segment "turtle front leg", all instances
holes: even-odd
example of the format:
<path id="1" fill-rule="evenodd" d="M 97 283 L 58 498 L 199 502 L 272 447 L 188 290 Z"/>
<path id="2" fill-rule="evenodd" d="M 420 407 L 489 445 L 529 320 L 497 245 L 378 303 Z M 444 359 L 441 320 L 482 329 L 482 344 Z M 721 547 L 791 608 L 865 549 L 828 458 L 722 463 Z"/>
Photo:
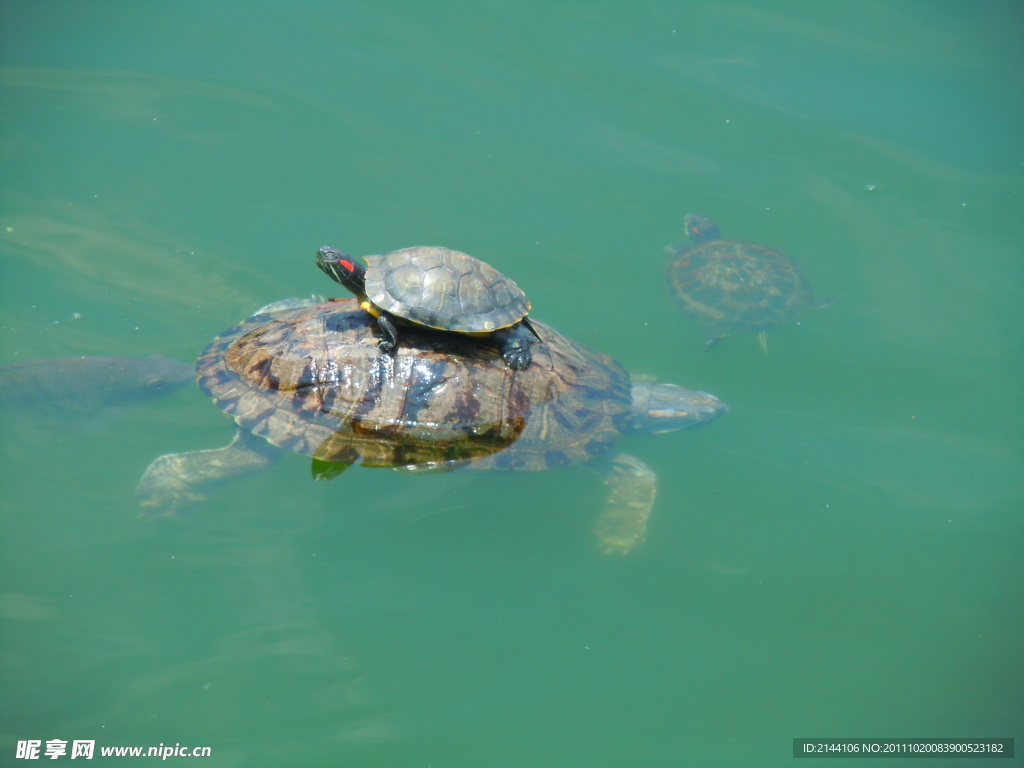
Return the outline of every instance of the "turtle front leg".
<path id="1" fill-rule="evenodd" d="M 704 330 L 704 351 L 707 352 L 718 344 L 725 336 L 724 332 L 716 328 L 706 327 Z"/>
<path id="2" fill-rule="evenodd" d="M 524 370 L 529 367 L 532 360 L 532 354 L 529 347 L 532 328 L 522 321 L 508 328 L 500 329 L 493 333 L 494 340 L 506 364 L 514 370 Z"/>
<path id="3" fill-rule="evenodd" d="M 180 509 L 205 500 L 213 487 L 223 480 L 255 473 L 272 463 L 276 455 L 276 449 L 265 441 L 240 429 L 230 444 L 221 448 L 164 455 L 154 460 L 144 473 L 135 491 L 145 514 L 156 516 L 172 516 Z"/>
<path id="4" fill-rule="evenodd" d="M 626 555 L 646 538 L 647 523 L 655 502 L 657 486 L 657 475 L 647 464 L 635 457 L 623 453 L 604 459 L 601 467 L 603 479 L 608 491 L 607 503 L 593 528 L 604 554 Z"/>
<path id="5" fill-rule="evenodd" d="M 382 312 L 377 318 L 379 327 L 384 335 L 378 342 L 379 347 L 386 352 L 391 352 L 396 348 L 398 341 L 398 334 L 394 323 L 388 315 Z"/>

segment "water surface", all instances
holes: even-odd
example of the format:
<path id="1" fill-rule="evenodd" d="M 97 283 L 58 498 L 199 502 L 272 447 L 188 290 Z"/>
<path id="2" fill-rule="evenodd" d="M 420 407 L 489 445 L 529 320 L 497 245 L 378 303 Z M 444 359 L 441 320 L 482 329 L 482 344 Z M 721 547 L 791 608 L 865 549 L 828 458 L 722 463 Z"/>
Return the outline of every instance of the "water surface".
<path id="1" fill-rule="evenodd" d="M 0 448 L 3 753 L 24 739 L 95 739 L 98 746 L 210 745 L 209 765 L 551 766 L 790 765 L 793 736 L 1021 736 L 1022 343 L 1022 15 L 1016 2 L 964 3 L 318 3 L 253 7 L 250 3 L 66 4 L 45 1 L 8 7 L 0 39 L 0 269 L 0 363 L 74 355 L 165 355 L 190 362 L 215 335 L 270 300 L 336 291 L 312 263 L 325 242 L 362 255 L 417 244 L 443 244 L 488 259 L 525 288 L 538 318 L 642 374 L 713 392 L 732 406 L 728 417 L 700 431 L 622 441 L 661 477 L 647 544 L 625 559 L 601 556 L 589 532 L 605 494 L 599 476 L 581 467 L 531 474 L 453 473 L 419 478 L 356 467 L 329 484 L 311 482 L 308 458 L 287 455 L 264 475 L 222 489 L 204 506 L 170 521 L 141 519 L 132 490 L 149 461 L 162 453 L 224 445 L 230 423 L 192 386 L 162 400 L 96 414 L 5 413 Z M 711 215 L 728 235 L 766 243 L 795 257 L 820 293 L 840 300 L 769 333 L 768 356 L 753 336 L 732 336 L 704 355 L 699 328 L 673 308 L 664 280 L 665 245 L 683 239 L 682 216 L 692 209 Z"/>

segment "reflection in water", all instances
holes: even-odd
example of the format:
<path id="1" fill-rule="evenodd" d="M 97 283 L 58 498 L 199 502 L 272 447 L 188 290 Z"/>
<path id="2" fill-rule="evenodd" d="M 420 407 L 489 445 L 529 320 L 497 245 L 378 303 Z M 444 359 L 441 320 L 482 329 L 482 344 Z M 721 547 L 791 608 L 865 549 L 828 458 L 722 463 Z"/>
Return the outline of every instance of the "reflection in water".
<path id="1" fill-rule="evenodd" d="M 127 220 L 111 213 L 108 208 L 58 201 L 20 200 L 8 193 L 0 196 L 7 211 L 4 219 L 10 229 L 4 236 L 4 250 L 13 257 L 44 273 L 39 279 L 51 281 L 56 274 L 75 281 L 76 294 L 80 300 L 91 300 L 97 303 L 134 306 L 141 302 L 151 304 L 168 321 L 183 321 L 199 306 L 222 304 L 252 307 L 260 303 L 227 278 L 234 265 L 230 260 L 202 252 L 136 221 Z"/>
<path id="2" fill-rule="evenodd" d="M 154 104 L 182 98 L 198 99 L 264 110 L 279 110 L 282 106 L 263 95 L 207 81 L 172 77 L 127 70 L 65 69 L 34 67 L 0 67 L 0 88 L 23 89 L 42 92 L 63 92 L 66 98 L 78 99 L 78 107 L 103 114 L 106 118 L 123 119 L 151 118 Z"/>
<path id="3" fill-rule="evenodd" d="M 11 621 L 52 621 L 56 619 L 58 614 L 51 601 L 39 595 L 20 593 L 2 593 L 0 597 L 0 620 Z"/>
<path id="4" fill-rule="evenodd" d="M 155 621 L 148 626 L 161 650 L 136 656 L 98 716 L 101 721 L 163 734 L 193 734 L 192 739 L 223 746 L 244 744 L 244 751 L 280 758 L 310 739 L 338 741 L 381 741 L 404 737 L 394 715 L 376 692 L 373 671 L 364 669 L 346 650 L 338 629 L 347 623 L 343 615 L 334 616 L 330 627 L 323 621 L 324 609 L 303 580 L 299 550 L 285 537 L 239 525 L 228 533 L 238 540 L 199 544 L 196 551 L 182 559 L 191 572 L 211 575 L 207 599 L 219 607 L 198 626 L 191 625 L 194 598 L 184 594 L 165 597 L 163 606 L 154 606 Z M 178 622 L 188 623 L 189 642 L 174 648 Z M 333 605 L 331 610 L 344 612 L 344 606 Z"/>
<path id="5" fill-rule="evenodd" d="M 605 158 L 617 157 L 629 168 L 643 167 L 669 174 L 711 174 L 721 169 L 714 160 L 679 147 L 675 141 L 659 141 L 639 133 L 628 131 L 615 123 L 589 120 L 581 128 L 582 136 L 590 136 L 590 143 L 584 146 L 591 146 Z"/>
<path id="6" fill-rule="evenodd" d="M 947 518 L 949 514 L 1007 508 L 1024 494 L 1024 478 L 1020 473 L 1020 459 L 1015 446 L 1006 442 L 921 426 L 901 426 L 889 420 L 874 420 L 868 415 L 842 422 L 828 415 L 762 409 L 746 412 L 750 434 L 766 435 L 783 434 L 796 431 L 803 439 L 787 446 L 772 442 L 772 450 L 752 450 L 749 440 L 742 450 L 719 446 L 719 450 L 794 477 L 800 477 L 808 484 L 828 484 L 843 492 L 848 500 L 859 499 L 867 488 L 900 511 L 918 511 Z"/>
<path id="7" fill-rule="evenodd" d="M 849 426 L 848 431 L 838 433 L 838 449 L 863 458 L 857 472 L 862 482 L 887 498 L 898 499 L 912 509 L 947 512 L 973 512 L 1008 506 L 1024 492 L 1024 480 L 1020 473 L 1020 458 L 1012 446 L 992 440 L 926 428 L 898 427 L 890 423 L 873 427 Z M 832 471 L 840 475 L 844 471 L 838 461 Z M 847 462 L 845 472 L 851 468 Z"/>

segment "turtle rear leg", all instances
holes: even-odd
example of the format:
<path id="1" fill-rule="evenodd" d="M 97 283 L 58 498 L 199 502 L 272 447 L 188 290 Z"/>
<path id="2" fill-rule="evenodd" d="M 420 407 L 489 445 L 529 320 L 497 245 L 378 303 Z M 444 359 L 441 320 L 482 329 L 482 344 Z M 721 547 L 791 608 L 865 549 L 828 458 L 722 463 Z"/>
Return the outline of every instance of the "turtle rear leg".
<path id="1" fill-rule="evenodd" d="M 221 448 L 164 455 L 154 460 L 144 473 L 136 489 L 136 494 L 145 513 L 157 516 L 172 516 L 180 509 L 205 500 L 210 490 L 221 481 L 254 473 L 267 467 L 276 457 L 277 450 L 265 441 L 244 430 L 239 429 L 231 443 Z"/>
<path id="2" fill-rule="evenodd" d="M 603 479 L 608 491 L 607 503 L 593 528 L 604 554 L 626 555 L 646 538 L 647 523 L 655 502 L 657 486 L 657 475 L 647 464 L 634 456 L 619 454 L 604 460 L 602 468 Z"/>
<path id="3" fill-rule="evenodd" d="M 768 355 L 768 344 L 767 339 L 766 332 L 762 330 L 757 334 L 760 345 L 765 355 Z"/>
<path id="4" fill-rule="evenodd" d="M 493 335 L 494 340 L 499 349 L 506 364 L 514 370 L 524 370 L 529 367 L 532 360 L 532 354 L 529 347 L 532 336 L 537 336 L 531 325 L 524 320 L 510 327 L 495 331 Z"/>

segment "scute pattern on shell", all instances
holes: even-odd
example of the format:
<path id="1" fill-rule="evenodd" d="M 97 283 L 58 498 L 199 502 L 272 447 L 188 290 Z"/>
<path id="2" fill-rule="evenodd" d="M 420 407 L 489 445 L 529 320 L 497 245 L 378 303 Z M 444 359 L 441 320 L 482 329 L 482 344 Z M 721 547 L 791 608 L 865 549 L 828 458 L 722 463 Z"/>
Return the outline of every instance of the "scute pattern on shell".
<path id="1" fill-rule="evenodd" d="M 257 315 L 220 335 L 199 358 L 196 369 L 200 387 L 242 427 L 286 449 L 331 461 L 359 461 L 370 466 L 403 466 L 446 461 L 472 461 L 471 467 L 536 470 L 584 461 L 607 449 L 629 425 L 631 414 L 630 376 L 610 358 L 583 348 L 545 326 L 534 352 L 535 365 L 525 371 L 510 371 L 496 350 L 471 338 L 453 340 L 425 332 L 404 334 L 393 357 L 378 348 L 375 320 L 360 309 L 357 299 L 344 299 L 275 315 Z"/>
<path id="2" fill-rule="evenodd" d="M 437 329 L 467 333 L 488 332 L 513 325 L 527 315 L 531 306 L 520 288 L 513 282 L 485 262 L 458 251 L 440 247 L 417 246 L 366 258 L 368 265 L 365 281 L 366 294 L 369 301 L 384 311 L 413 322 Z"/>
<path id="3" fill-rule="evenodd" d="M 676 256 L 668 263 L 668 279 L 674 296 L 683 311 L 704 324 L 710 336 L 720 335 L 728 330 L 762 331 L 783 323 L 813 304 L 814 298 L 809 282 L 793 261 L 782 253 L 757 244 L 737 241 L 716 240 L 678 248 Z"/>

